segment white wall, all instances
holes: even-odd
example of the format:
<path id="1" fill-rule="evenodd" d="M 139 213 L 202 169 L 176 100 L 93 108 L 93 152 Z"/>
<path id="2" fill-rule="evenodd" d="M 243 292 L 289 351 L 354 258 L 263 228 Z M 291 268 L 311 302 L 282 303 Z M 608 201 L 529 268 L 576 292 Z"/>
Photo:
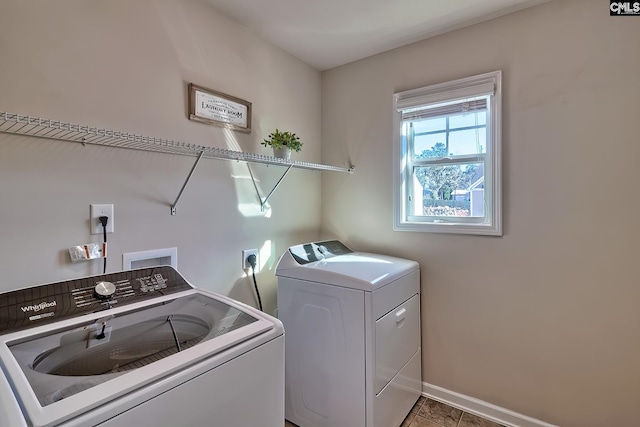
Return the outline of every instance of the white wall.
<path id="1" fill-rule="evenodd" d="M 426 382 L 561 426 L 637 426 L 640 368 L 638 253 L 640 198 L 627 196 L 637 194 L 640 122 L 640 17 L 610 17 L 606 2 L 591 0 L 558 0 L 323 72 L 322 159 L 328 164 L 348 157 L 357 169 L 353 176 L 324 174 L 322 178 L 323 236 L 341 238 L 354 248 L 416 259 L 422 267 L 423 351 L 423 378 Z M 392 231 L 392 93 L 497 70 L 503 70 L 503 177 L 504 237 L 489 237 L 400 232 Z"/>
<path id="2" fill-rule="evenodd" d="M 0 2 L 0 110 L 199 144 L 271 155 L 259 142 L 276 127 L 292 130 L 302 137 L 305 149 L 294 158 L 316 162 L 320 160 L 321 73 L 260 39 L 200 1 L 140 0 L 114 0 L 106 2 L 13 0 Z M 266 311 L 273 312 L 276 302 L 274 267 L 279 256 L 289 245 L 318 238 L 320 219 L 320 174 L 294 169 L 271 199 L 271 217 L 261 214 L 245 163 L 203 159 L 181 198 L 174 217 L 169 210 L 194 162 L 193 158 L 93 146 L 0 134 L 0 291 L 102 272 L 101 260 L 71 265 L 68 253 L 69 246 L 102 240 L 89 234 L 89 204 L 112 202 L 115 206 L 115 234 L 109 236 L 109 272 L 122 269 L 122 253 L 178 246 L 178 269 L 196 286 L 212 289 L 254 305 L 253 285 L 241 270 L 241 249 L 264 248 L 265 273 L 258 276 Z M 245 134 L 187 120 L 187 85 L 191 82 L 253 102 L 253 133 Z M 265 193 L 275 184 L 283 168 L 257 165 L 253 169 Z"/>

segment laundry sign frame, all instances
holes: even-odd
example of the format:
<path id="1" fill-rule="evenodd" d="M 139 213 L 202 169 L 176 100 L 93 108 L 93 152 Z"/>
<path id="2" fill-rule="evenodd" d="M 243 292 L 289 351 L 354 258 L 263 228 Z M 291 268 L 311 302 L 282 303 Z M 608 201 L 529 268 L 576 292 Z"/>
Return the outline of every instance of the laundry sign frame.
<path id="1" fill-rule="evenodd" d="M 214 90 L 190 83 L 188 91 L 189 93 L 189 119 L 246 133 L 251 133 L 251 115 L 252 103 L 248 101 Z"/>

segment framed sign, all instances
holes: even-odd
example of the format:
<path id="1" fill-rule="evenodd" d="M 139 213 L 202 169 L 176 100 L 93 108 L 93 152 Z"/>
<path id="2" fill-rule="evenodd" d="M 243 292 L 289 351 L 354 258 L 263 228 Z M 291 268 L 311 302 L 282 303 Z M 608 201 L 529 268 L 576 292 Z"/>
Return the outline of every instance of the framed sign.
<path id="1" fill-rule="evenodd" d="M 189 86 L 189 119 L 248 133 L 251 133 L 251 103 L 247 101 L 190 83 Z"/>

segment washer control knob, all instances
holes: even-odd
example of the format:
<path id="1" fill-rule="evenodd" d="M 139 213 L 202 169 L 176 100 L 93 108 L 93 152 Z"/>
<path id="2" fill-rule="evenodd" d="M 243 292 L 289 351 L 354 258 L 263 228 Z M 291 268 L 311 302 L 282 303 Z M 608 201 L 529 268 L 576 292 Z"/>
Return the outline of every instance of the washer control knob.
<path id="1" fill-rule="evenodd" d="M 94 289 L 94 296 L 99 299 L 103 300 L 107 300 L 112 298 L 116 291 L 116 287 L 112 282 L 102 281 L 97 283 Z"/>

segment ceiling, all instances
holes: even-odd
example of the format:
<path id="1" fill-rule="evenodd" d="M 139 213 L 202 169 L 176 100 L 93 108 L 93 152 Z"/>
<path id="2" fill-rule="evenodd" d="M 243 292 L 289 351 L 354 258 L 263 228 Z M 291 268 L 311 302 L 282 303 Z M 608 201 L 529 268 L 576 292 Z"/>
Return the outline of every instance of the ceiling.
<path id="1" fill-rule="evenodd" d="M 408 44 L 542 3 L 549 0 L 207 0 L 215 9 L 252 30 L 256 34 L 319 70 L 325 70 Z"/>

